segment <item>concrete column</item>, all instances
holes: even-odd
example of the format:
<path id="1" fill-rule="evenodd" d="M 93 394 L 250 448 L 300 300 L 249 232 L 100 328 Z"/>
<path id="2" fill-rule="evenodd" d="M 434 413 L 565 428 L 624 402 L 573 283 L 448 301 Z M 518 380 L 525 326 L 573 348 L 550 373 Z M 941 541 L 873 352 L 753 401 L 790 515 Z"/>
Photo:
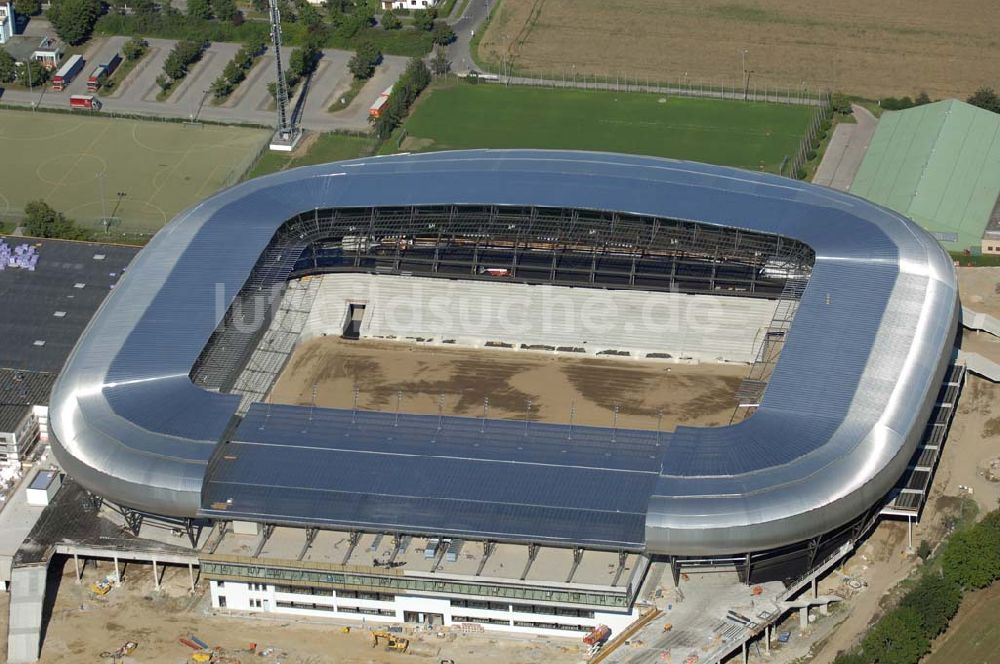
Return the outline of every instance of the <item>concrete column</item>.
<path id="1" fill-rule="evenodd" d="M 800 627 L 800 631 L 805 631 L 808 627 L 809 623 L 808 621 L 809 611 L 808 607 L 802 607 L 799 609 Z"/>
<path id="2" fill-rule="evenodd" d="M 114 556 L 113 561 L 114 559 L 115 577 L 117 582 L 120 583 L 121 579 L 118 560 L 117 556 Z"/>
<path id="3" fill-rule="evenodd" d="M 195 582 L 193 570 L 193 563 L 189 562 L 188 566 L 189 570 L 190 589 L 193 594 L 195 591 Z"/>
<path id="4" fill-rule="evenodd" d="M 766 626 L 765 643 L 765 650 L 766 654 L 770 655 L 770 646 L 772 635 L 772 628 L 771 624 Z"/>
<path id="5" fill-rule="evenodd" d="M 155 559 L 152 560 L 152 565 L 154 581 L 154 590 L 159 592 L 160 588 L 159 577 L 158 571 L 157 564 Z"/>
<path id="6" fill-rule="evenodd" d="M 818 597 L 818 577 L 814 576 L 812 580 L 812 591 L 814 599 Z"/>
<path id="7" fill-rule="evenodd" d="M 819 606 L 819 610 L 822 615 L 829 615 L 829 605 L 828 603 L 824 603 Z"/>
<path id="8" fill-rule="evenodd" d="M 78 556 L 74 552 L 73 557 L 75 568 L 76 575 L 75 580 L 77 584 L 81 583 L 81 571 Z"/>
<path id="9" fill-rule="evenodd" d="M 743 664 L 748 664 L 748 654 L 747 641 L 743 641 L 742 646 L 742 660 Z"/>

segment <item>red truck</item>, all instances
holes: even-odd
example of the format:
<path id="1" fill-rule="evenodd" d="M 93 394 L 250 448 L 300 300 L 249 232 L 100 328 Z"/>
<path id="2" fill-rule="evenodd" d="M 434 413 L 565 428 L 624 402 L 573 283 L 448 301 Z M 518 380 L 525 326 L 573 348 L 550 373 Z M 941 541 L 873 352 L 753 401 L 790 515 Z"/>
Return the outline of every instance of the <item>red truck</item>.
<path id="1" fill-rule="evenodd" d="M 121 54 L 116 53 L 108 62 L 97 66 L 88 79 L 87 84 L 87 88 L 89 92 L 97 92 L 106 82 L 109 77 L 113 74 L 120 64 L 122 60 Z"/>
<path id="2" fill-rule="evenodd" d="M 92 110 L 95 111 L 101 109 L 101 102 L 92 95 L 72 95 L 69 100 L 71 108 L 76 109 Z"/>
<path id="3" fill-rule="evenodd" d="M 58 92 L 65 89 L 82 69 L 85 62 L 82 56 L 78 54 L 69 58 L 59 69 L 52 80 L 52 90 Z"/>

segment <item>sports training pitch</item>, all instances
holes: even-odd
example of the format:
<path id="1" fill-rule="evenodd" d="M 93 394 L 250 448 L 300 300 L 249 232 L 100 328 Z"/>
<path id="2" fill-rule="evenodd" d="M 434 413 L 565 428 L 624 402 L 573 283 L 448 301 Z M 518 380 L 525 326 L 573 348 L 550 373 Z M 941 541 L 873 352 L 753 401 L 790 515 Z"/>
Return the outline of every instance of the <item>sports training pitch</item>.
<path id="1" fill-rule="evenodd" d="M 3 110 L 0 125 L 0 209 L 0 221 L 18 221 L 26 203 L 40 198 L 86 227 L 99 228 L 101 218 L 113 214 L 119 221 L 111 232 L 154 233 L 181 210 L 221 188 L 238 181 L 269 137 L 267 130 L 210 126 L 189 126 L 173 123 Z M 115 210 L 119 191 L 125 194 Z"/>
<path id="2" fill-rule="evenodd" d="M 420 151 L 471 148 L 539 148 L 596 150 L 660 156 L 777 172 L 785 156 L 794 154 L 815 110 L 811 107 L 671 97 L 652 94 L 511 87 L 485 83 L 457 83 L 440 86 L 418 102 L 406 126 L 407 136 L 399 148 L 405 151 Z"/>

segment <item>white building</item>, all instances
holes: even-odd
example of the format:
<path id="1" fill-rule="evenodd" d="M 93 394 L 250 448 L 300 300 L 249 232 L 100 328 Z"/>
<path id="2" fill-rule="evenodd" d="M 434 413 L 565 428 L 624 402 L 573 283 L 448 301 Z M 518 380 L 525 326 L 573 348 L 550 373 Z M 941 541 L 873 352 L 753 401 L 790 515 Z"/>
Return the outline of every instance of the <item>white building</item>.
<path id="1" fill-rule="evenodd" d="M 382 0 L 382 6 L 384 10 L 392 9 L 395 10 L 405 9 L 409 10 L 424 9 L 437 5 L 437 0 Z"/>
<path id="2" fill-rule="evenodd" d="M 403 537 L 333 531 L 314 531 L 311 541 L 307 530 L 278 527 L 254 536 L 227 532 L 214 553 L 200 556 L 201 574 L 209 580 L 212 607 L 228 611 L 294 615 L 382 624 L 408 624 L 579 638 L 600 624 L 608 625 L 614 634 L 620 633 L 641 614 L 634 602 L 648 567 L 648 559 L 636 554 L 495 543 Z M 247 558 L 247 545 L 253 550 L 255 541 L 260 553 Z"/>
<path id="3" fill-rule="evenodd" d="M 16 22 L 12 4 L 9 2 L 0 2 L 0 44 L 5 44 L 15 34 Z"/>

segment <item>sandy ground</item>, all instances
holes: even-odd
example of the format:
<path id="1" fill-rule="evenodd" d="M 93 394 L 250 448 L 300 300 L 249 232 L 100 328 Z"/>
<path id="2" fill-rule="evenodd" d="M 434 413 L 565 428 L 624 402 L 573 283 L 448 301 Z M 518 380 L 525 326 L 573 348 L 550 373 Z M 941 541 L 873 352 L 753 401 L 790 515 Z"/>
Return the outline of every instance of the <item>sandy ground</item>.
<path id="1" fill-rule="evenodd" d="M 352 626 L 349 634 L 342 634 L 339 623 L 251 616 L 241 619 L 212 613 L 203 582 L 195 595 L 189 595 L 187 570 L 167 568 L 162 592 L 154 592 L 150 567 L 130 566 L 125 570 L 125 584 L 102 599 L 94 597 L 86 588 L 90 582 L 112 570 L 109 562 L 98 569 L 87 567 L 83 585 L 74 584 L 72 560 L 67 560 L 62 570 L 59 590 L 43 648 L 41 664 L 97 662 L 102 651 L 113 650 L 129 639 L 139 643 L 138 649 L 124 661 L 170 664 L 190 663 L 192 651 L 177 640 L 194 634 L 212 646 L 221 646 L 228 655 L 244 662 L 295 664 L 398 664 L 425 662 L 439 663 L 441 659 L 488 664 L 516 662 L 556 664 L 579 661 L 581 652 L 576 639 L 508 638 L 496 639 L 483 635 L 460 635 L 408 634 L 412 644 L 406 655 L 371 648 L 370 637 L 361 623 L 342 623 Z M 252 656 L 247 649 L 254 642 L 260 650 L 271 646 L 276 650 L 270 657 Z"/>
<path id="2" fill-rule="evenodd" d="M 959 267 L 957 270 L 963 305 L 977 311 L 982 311 L 1000 319 L 1000 267 Z"/>
<path id="3" fill-rule="evenodd" d="M 529 399 L 531 420 L 568 423 L 571 409 L 575 408 L 574 423 L 585 425 L 612 426 L 617 405 L 619 427 L 655 429 L 661 409 L 663 430 L 673 429 L 679 424 L 714 426 L 728 423 L 735 406 L 735 392 L 746 371 L 746 366 L 713 364 L 687 365 L 615 359 L 580 358 L 530 352 L 432 347 L 406 343 L 364 340 L 346 341 L 336 337 L 320 337 L 299 345 L 271 393 L 273 402 L 309 405 L 315 385 L 317 406 L 351 408 L 356 386 L 359 408 L 394 412 L 400 392 L 400 412 L 437 415 L 440 401 L 442 413 L 480 417 L 483 413 L 484 398 L 489 398 L 489 417 L 523 419 Z"/>
<path id="4" fill-rule="evenodd" d="M 496 63 L 504 53 L 513 53 L 514 67 L 550 74 L 595 74 L 669 80 L 734 85 L 743 81 L 743 50 L 751 85 L 840 90 L 873 98 L 909 95 L 925 90 L 933 97 L 957 96 L 964 99 L 980 86 L 994 83 L 1000 42 L 995 38 L 1000 22 L 995 0 L 881 0 L 842 0 L 836 4 L 796 0 L 630 0 L 503 0 L 479 47 L 480 58 Z"/>

